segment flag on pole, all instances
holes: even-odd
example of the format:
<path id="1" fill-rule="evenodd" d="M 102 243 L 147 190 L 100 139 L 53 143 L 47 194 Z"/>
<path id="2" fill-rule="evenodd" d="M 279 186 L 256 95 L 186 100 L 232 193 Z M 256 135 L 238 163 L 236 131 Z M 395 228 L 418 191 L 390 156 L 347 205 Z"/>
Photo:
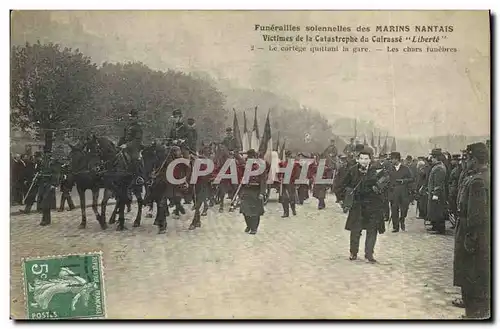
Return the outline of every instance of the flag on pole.
<path id="1" fill-rule="evenodd" d="M 254 118 L 254 122 L 252 130 L 250 134 L 250 139 L 249 148 L 257 150 L 259 147 L 259 135 L 257 119 L 257 107 L 255 107 Z"/>
<path id="2" fill-rule="evenodd" d="M 276 150 L 279 154 L 280 139 L 280 133 L 278 130 L 278 134 L 276 144 L 276 148 L 273 150 Z"/>
<path id="3" fill-rule="evenodd" d="M 286 140 L 283 140 L 283 142 L 281 148 L 279 152 L 279 159 L 284 160 L 285 152 Z"/>
<path id="4" fill-rule="evenodd" d="M 238 149 L 238 151 L 241 151 L 243 147 L 242 146 L 242 139 L 240 131 L 236 113 L 235 109 L 233 108 L 234 117 L 233 120 L 233 131 L 234 137 L 236 141 L 236 145 Z"/>
<path id="5" fill-rule="evenodd" d="M 259 154 L 263 156 L 264 160 L 269 162 L 270 163 L 272 159 L 272 146 L 273 148 L 271 130 L 269 117 L 270 111 L 269 111 L 267 115 L 263 133 L 262 137 L 260 141 L 259 150 Z"/>
<path id="6" fill-rule="evenodd" d="M 397 150 L 396 143 L 396 139 L 394 136 L 391 147 L 391 152 L 395 152 Z"/>
<path id="7" fill-rule="evenodd" d="M 243 112 L 244 126 L 243 130 L 244 129 L 242 137 L 242 151 L 245 152 L 249 150 L 250 148 L 250 141 L 249 134 L 247 128 L 246 114 L 247 113 Z"/>
<path id="8" fill-rule="evenodd" d="M 380 154 L 381 150 L 381 133 L 379 130 L 378 142 L 377 146 L 378 154 Z"/>
<path id="9" fill-rule="evenodd" d="M 367 146 L 368 145 L 366 137 L 366 134 L 364 134 L 364 136 L 363 145 Z"/>
<path id="10" fill-rule="evenodd" d="M 382 148 L 380 152 L 382 154 L 387 154 L 388 148 L 387 144 L 388 138 L 388 134 L 386 134 L 386 138 L 382 147 Z"/>

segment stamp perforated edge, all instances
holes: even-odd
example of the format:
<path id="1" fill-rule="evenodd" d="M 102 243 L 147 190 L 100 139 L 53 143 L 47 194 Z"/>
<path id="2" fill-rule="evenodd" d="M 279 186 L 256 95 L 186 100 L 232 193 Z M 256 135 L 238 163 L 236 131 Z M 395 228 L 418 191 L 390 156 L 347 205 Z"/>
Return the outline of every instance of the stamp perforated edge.
<path id="1" fill-rule="evenodd" d="M 62 320 L 79 319 L 83 320 L 88 319 L 103 319 L 107 318 L 106 296 L 106 292 L 103 255 L 103 251 L 90 251 L 92 252 L 76 253 L 70 253 L 59 255 L 37 256 L 29 257 L 25 257 L 21 258 L 21 263 L 23 286 L 23 295 L 26 315 L 25 320 L 29 320 L 29 313 L 27 293 L 27 284 L 25 274 L 25 265 L 26 261 L 52 259 L 70 256 L 88 256 L 99 255 L 99 263 L 101 271 L 100 275 L 101 281 L 102 292 L 103 310 L 103 315 L 96 317 L 81 317 L 69 318 L 53 319 L 56 320 Z"/>

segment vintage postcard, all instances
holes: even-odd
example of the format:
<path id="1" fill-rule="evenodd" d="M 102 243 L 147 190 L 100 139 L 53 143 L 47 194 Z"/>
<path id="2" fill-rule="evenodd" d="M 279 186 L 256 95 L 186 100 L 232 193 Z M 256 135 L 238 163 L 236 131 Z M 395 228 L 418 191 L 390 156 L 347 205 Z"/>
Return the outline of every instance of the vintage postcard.
<path id="1" fill-rule="evenodd" d="M 485 319 L 491 318 L 490 85 L 491 19 L 489 11 L 40 11 L 13 10 L 11 14 L 10 93 L 11 190 L 10 227 L 11 317 L 16 320 L 105 319 Z"/>

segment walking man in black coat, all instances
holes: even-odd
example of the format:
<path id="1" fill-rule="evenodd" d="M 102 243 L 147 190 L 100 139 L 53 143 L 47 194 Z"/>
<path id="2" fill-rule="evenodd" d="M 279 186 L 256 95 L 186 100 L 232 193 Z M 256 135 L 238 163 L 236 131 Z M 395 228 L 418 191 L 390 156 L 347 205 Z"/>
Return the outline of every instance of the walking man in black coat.
<path id="1" fill-rule="evenodd" d="M 360 151 L 358 157 L 358 164 L 350 168 L 342 183 L 341 194 L 342 201 L 349 197 L 352 201 L 345 227 L 345 229 L 350 231 L 350 260 L 356 260 L 359 248 L 361 234 L 362 230 L 366 230 L 365 251 L 365 257 L 371 264 L 376 262 L 373 256 L 378 233 L 385 233 L 385 228 L 383 215 L 384 207 L 384 192 L 388 187 L 390 179 L 388 172 L 383 168 L 372 162 L 372 150 L 368 148 Z"/>
<path id="2" fill-rule="evenodd" d="M 390 154 L 392 166 L 390 173 L 390 186 L 389 197 L 391 209 L 391 217 L 393 224 L 393 233 L 399 232 L 399 230 L 405 231 L 405 219 L 407 215 L 410 202 L 410 195 L 409 186 L 413 181 L 413 177 L 409 168 L 409 167 L 401 163 L 401 154 L 398 152 L 392 152 Z"/>

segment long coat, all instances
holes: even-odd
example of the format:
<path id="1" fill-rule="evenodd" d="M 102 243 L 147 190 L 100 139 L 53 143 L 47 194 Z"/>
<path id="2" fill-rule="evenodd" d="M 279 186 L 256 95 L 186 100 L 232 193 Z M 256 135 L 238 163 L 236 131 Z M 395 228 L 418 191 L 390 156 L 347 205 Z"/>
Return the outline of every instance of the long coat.
<path id="1" fill-rule="evenodd" d="M 442 162 L 438 162 L 433 166 L 431 170 L 428 178 L 427 189 L 428 194 L 427 207 L 427 215 L 428 219 L 432 222 L 438 222 L 444 220 L 445 216 L 446 197 L 446 167 Z M 432 200 L 433 196 L 437 196 L 439 200 Z"/>
<path id="2" fill-rule="evenodd" d="M 490 282 L 491 240 L 490 185 L 490 174 L 489 169 L 485 168 L 470 176 L 463 180 L 464 187 L 461 191 L 458 202 L 459 216 L 455 237 L 454 264 L 454 285 L 466 288 L 468 291 L 473 290 L 475 296 L 484 297 L 490 294 Z"/>
<path id="3" fill-rule="evenodd" d="M 267 172 L 265 172 L 257 177 L 253 176 L 249 178 L 248 184 L 242 185 L 241 190 L 241 198 L 240 211 L 244 216 L 248 216 L 255 217 L 260 216 L 264 214 L 264 209 L 263 200 L 259 198 L 259 195 L 264 195 L 267 190 L 267 186 L 266 182 L 267 178 Z"/>
<path id="4" fill-rule="evenodd" d="M 347 220 L 345 225 L 345 229 L 351 231 L 360 231 L 364 229 L 372 230 L 384 225 L 383 213 L 384 209 L 384 192 L 387 188 L 389 183 L 389 175 L 385 169 L 372 163 L 369 167 L 365 175 L 360 170 L 360 165 L 356 165 L 350 168 L 341 185 L 341 199 L 344 200 L 345 198 L 346 189 L 354 189 L 353 196 L 353 205 L 349 212 Z M 375 186 L 378 191 L 373 190 Z"/>

